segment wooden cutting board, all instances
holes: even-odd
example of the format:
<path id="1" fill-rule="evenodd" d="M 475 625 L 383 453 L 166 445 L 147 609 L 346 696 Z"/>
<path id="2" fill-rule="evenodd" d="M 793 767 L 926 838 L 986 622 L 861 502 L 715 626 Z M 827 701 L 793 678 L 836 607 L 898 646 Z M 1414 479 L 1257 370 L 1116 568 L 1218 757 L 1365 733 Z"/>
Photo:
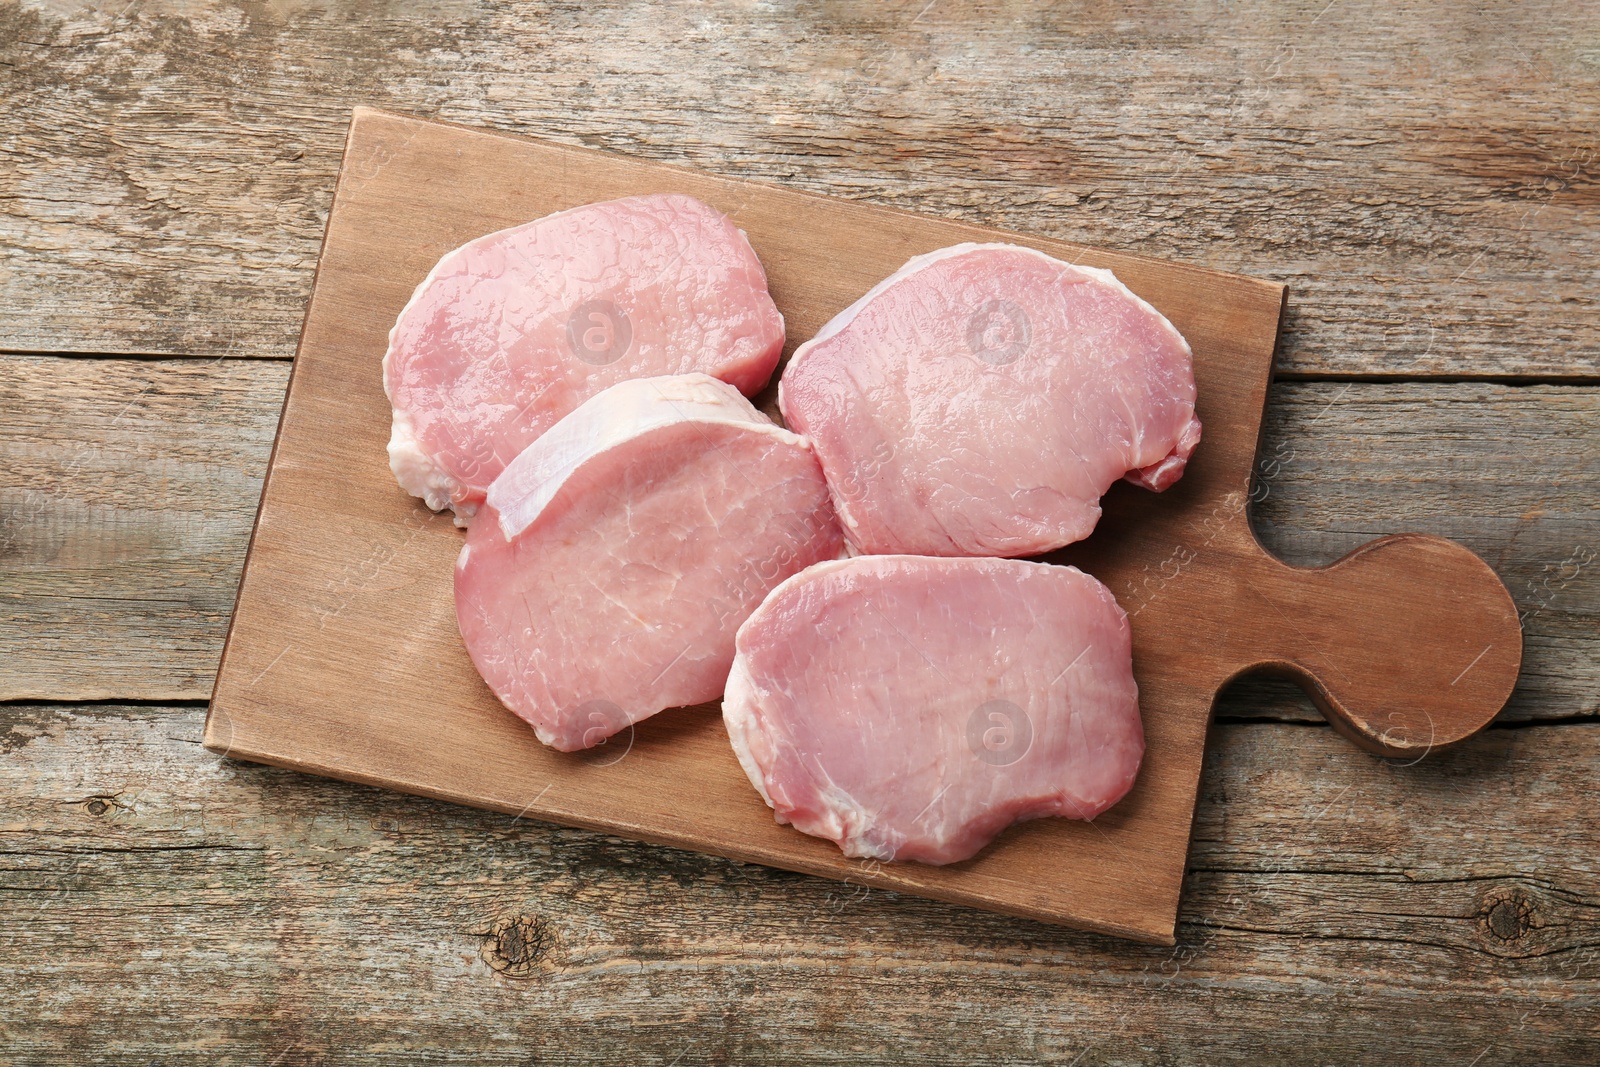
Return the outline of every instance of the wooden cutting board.
<path id="1" fill-rule="evenodd" d="M 1337 727 L 1373 751 L 1413 759 L 1480 729 L 1503 704 L 1517 675 L 1522 643 L 1515 606 L 1488 566 L 1455 543 L 1418 535 L 1384 538 L 1321 570 L 1291 569 L 1267 555 L 1247 524 L 1251 476 L 1285 291 L 1284 285 L 711 176 L 598 152 L 361 110 L 354 114 L 307 316 L 207 724 L 206 746 L 225 755 L 1164 944 L 1172 941 L 1206 731 L 1215 694 L 1236 674 L 1259 668 L 1300 678 Z M 733 757 L 716 706 L 665 712 L 587 755 L 552 752 L 494 698 L 474 671 L 455 630 L 451 578 L 462 534 L 397 488 L 385 460 L 390 418 L 379 371 L 390 326 L 414 288 L 443 253 L 476 236 L 587 202 L 667 190 L 695 195 L 728 213 L 750 236 L 790 330 L 789 350 L 911 256 L 961 241 L 1016 241 L 1070 261 L 1108 268 L 1170 318 L 1193 344 L 1204 439 L 1180 484 L 1159 496 L 1119 483 L 1091 540 L 1056 554 L 1104 580 L 1130 613 L 1148 754 L 1133 792 L 1093 824 L 1049 818 L 1015 827 L 974 860 L 942 868 L 845 860 L 833 845 L 777 825 Z"/>

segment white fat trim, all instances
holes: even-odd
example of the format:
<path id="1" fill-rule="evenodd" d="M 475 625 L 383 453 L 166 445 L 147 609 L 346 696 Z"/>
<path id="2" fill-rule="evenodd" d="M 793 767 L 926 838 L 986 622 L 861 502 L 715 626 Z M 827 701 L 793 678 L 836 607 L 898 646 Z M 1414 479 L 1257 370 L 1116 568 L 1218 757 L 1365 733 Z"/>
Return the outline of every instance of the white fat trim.
<path id="1" fill-rule="evenodd" d="M 390 468 L 401 488 L 412 495 L 422 498 L 431 510 L 440 511 L 452 507 L 452 496 L 460 487 L 458 482 L 440 469 L 422 449 L 416 437 L 413 421 L 408 413 L 396 409 L 393 418 L 391 437 L 387 447 Z M 457 524 L 462 526 L 475 509 L 464 508 L 465 515 L 457 514 Z"/>
<path id="2" fill-rule="evenodd" d="M 664 427 L 693 422 L 709 425 L 738 425 L 809 451 L 809 442 L 773 423 L 734 387 L 708 375 L 697 373 L 624 380 L 589 398 L 523 450 L 488 487 L 487 501 L 499 514 L 500 529 L 509 542 L 537 519 L 562 486 L 583 464 L 610 449 Z"/>
<path id="3" fill-rule="evenodd" d="M 746 662 L 742 656 L 736 656 L 726 686 L 722 705 L 724 721 L 731 745 L 740 764 L 752 784 L 770 808 L 775 807 L 766 787 L 764 774 L 752 751 L 750 743 L 751 735 L 760 728 L 756 721 L 759 715 L 753 683 Z"/>

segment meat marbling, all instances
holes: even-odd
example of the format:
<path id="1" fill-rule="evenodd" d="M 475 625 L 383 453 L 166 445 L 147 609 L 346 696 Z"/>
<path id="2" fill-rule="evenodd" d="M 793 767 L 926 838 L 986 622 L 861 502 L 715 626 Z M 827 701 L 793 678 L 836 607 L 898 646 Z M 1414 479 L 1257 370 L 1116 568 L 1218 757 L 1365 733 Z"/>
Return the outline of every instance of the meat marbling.
<path id="1" fill-rule="evenodd" d="M 951 559 L 897 555 L 860 557 L 817 564 L 781 583 L 741 627 L 722 712 L 738 760 L 779 821 L 834 842 L 849 856 L 943 864 L 968 859 L 1012 822 L 1046 816 L 1093 819 L 1130 790 L 1142 759 L 1143 743 L 1127 618 L 1105 586 L 1074 568 L 993 558 Z"/>
<path id="2" fill-rule="evenodd" d="M 839 556 L 843 543 L 819 466 L 806 442 L 762 416 L 734 387 L 702 374 L 623 381 L 585 402 L 520 454 L 489 487 L 483 511 L 470 527 L 456 568 L 455 591 L 459 630 L 474 663 L 499 700 L 533 726 L 541 741 L 564 752 L 585 748 L 662 709 L 714 700 L 722 694 L 734 654 L 734 632 L 772 587 L 809 564 Z"/>
<path id="3" fill-rule="evenodd" d="M 1089 536 L 1100 515 L 1099 498 L 1120 477 L 1159 492 L 1177 480 L 1200 437 L 1190 346 L 1169 321 L 1105 270 L 1070 265 L 1031 249 L 1005 244 L 963 244 L 916 257 L 840 314 L 797 350 L 781 377 L 780 402 L 786 423 L 813 441 L 849 539 L 863 552 L 1014 556 L 1041 553 Z"/>
<path id="4" fill-rule="evenodd" d="M 752 395 L 768 382 L 784 343 L 783 321 L 768 293 L 763 269 L 744 235 L 725 215 L 688 196 L 662 193 L 584 205 L 476 239 L 444 256 L 417 289 L 395 323 L 384 360 L 385 388 L 394 410 L 389 463 L 401 486 L 436 510 L 451 506 L 461 526 L 473 514 L 491 482 L 524 448 L 579 404 L 617 381 L 702 370 Z"/>

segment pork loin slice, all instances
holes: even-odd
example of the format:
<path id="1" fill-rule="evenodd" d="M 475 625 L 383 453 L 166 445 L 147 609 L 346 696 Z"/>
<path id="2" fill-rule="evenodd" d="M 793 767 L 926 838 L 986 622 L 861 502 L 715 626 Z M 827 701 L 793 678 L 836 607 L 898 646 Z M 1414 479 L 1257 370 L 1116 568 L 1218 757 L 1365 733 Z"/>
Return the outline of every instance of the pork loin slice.
<path id="1" fill-rule="evenodd" d="M 796 352 L 782 375 L 780 404 L 787 424 L 813 441 L 850 540 L 863 552 L 1019 556 L 1049 551 L 1088 536 L 1100 516 L 1099 497 L 1120 477 L 1160 492 L 1178 479 L 1200 436 L 1190 346 L 1169 321 L 1105 270 L 1074 266 L 1027 248 L 1003 244 L 964 244 L 916 257 L 835 318 Z"/>
<path id="2" fill-rule="evenodd" d="M 763 269 L 744 235 L 727 217 L 698 200 L 682 195 L 646 195 L 583 206 L 479 238 L 446 255 L 416 290 L 392 329 L 384 369 L 386 391 L 394 410 L 389 463 L 401 486 L 436 510 L 450 506 L 464 526 L 495 477 L 522 450 L 583 401 L 622 379 L 702 371 L 753 394 L 768 383 L 784 341 L 783 321 L 768 293 Z"/>
<path id="3" fill-rule="evenodd" d="M 662 709 L 714 700 L 722 694 L 734 653 L 735 630 L 778 582 L 811 564 L 840 555 L 843 543 L 819 466 L 806 442 L 760 414 L 735 388 L 703 374 L 638 379 L 613 386 L 581 405 L 514 460 L 488 489 L 485 508 L 470 528 L 454 574 L 460 634 L 478 670 L 498 698 L 533 726 L 541 741 L 564 752 L 585 748 Z"/>
<path id="4" fill-rule="evenodd" d="M 903 556 L 861 556 L 815 565 L 780 584 L 740 629 L 723 711 L 731 742 L 748 776 L 781 822 L 837 843 L 847 856 L 943 864 L 968 859 L 1011 823 L 1048 815 L 1092 820 L 1130 790 L 1142 759 L 1143 741 L 1127 619 L 1106 587 L 1075 568 L 1001 559 L 954 559 Z"/>

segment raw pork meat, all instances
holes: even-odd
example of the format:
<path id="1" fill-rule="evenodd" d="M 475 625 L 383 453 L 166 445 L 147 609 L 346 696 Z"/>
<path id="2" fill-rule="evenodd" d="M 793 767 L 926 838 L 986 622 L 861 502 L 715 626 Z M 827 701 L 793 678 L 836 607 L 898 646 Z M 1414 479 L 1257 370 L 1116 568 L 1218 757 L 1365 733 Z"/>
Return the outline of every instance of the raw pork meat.
<path id="1" fill-rule="evenodd" d="M 1013 822 L 1045 816 L 1092 819 L 1123 797 L 1133 784 L 1144 751 L 1127 619 L 1106 587 L 1074 568 L 1003 559 L 864 556 L 815 565 L 780 584 L 737 633 L 737 651 L 722 710 L 739 762 L 781 822 L 837 843 L 847 856 L 943 864 L 968 859 Z"/>
<path id="2" fill-rule="evenodd" d="M 752 395 L 769 381 L 784 342 L 783 321 L 767 291 L 764 270 L 741 230 L 717 210 L 684 195 L 647 195 L 582 206 L 474 240 L 444 257 L 417 289 L 392 329 L 384 366 L 386 391 L 394 410 L 389 462 L 401 486 L 436 510 L 451 506 L 461 526 L 474 513 L 492 479 L 524 448 L 585 400 L 619 380 L 703 370 Z"/>
<path id="3" fill-rule="evenodd" d="M 733 657 L 735 630 L 778 582 L 807 566 L 840 555 L 843 544 L 819 466 L 807 443 L 763 416 L 733 387 L 703 374 L 636 379 L 613 386 L 582 404 L 515 459 L 488 489 L 484 511 L 471 526 L 455 570 L 457 625 L 480 674 L 506 706 L 533 725 L 541 741 L 564 752 L 585 748 L 662 709 L 714 700 L 722 693 Z"/>
<path id="4" fill-rule="evenodd" d="M 782 375 L 780 404 L 788 426 L 812 439 L 848 537 L 862 552 L 1015 556 L 1044 552 L 1087 537 L 1098 521 L 1100 496 L 1121 476 L 1158 492 L 1177 480 L 1200 436 L 1189 344 L 1165 318 L 1105 270 L 1069 265 L 1031 249 L 1005 244 L 964 244 L 916 257 L 835 318 L 797 351 Z"/>

